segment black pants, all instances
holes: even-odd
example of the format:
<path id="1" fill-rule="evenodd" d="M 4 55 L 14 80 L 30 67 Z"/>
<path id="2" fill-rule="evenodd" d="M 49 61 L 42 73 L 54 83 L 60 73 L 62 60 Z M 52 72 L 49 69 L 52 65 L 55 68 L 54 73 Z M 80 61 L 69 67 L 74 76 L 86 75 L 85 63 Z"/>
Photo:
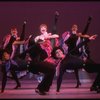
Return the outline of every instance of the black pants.
<path id="1" fill-rule="evenodd" d="M 1 92 L 4 92 L 5 87 L 7 82 L 7 78 L 6 65 L 2 65 L 2 85 Z M 11 72 L 12 76 L 15 81 L 17 85 L 20 85 L 20 83 L 17 76 L 15 71 L 17 70 L 14 70 L 18 67 L 14 65 L 12 63 L 9 70 Z"/>
<path id="2" fill-rule="evenodd" d="M 88 73 L 96 73 L 97 74 L 95 79 L 94 80 L 93 85 L 92 83 L 92 87 L 94 87 L 99 86 L 100 88 L 100 64 L 95 63 L 93 60 L 89 59 L 88 59 L 84 68 Z"/>
<path id="3" fill-rule="evenodd" d="M 97 74 L 97 75 L 91 87 L 97 87 L 97 85 L 100 89 L 100 72 L 98 73 Z"/>
<path id="4" fill-rule="evenodd" d="M 61 86 L 62 80 L 64 73 L 66 70 L 67 69 L 72 69 L 78 71 L 78 69 L 82 68 L 83 66 L 83 62 L 84 64 L 83 60 L 79 59 L 78 57 L 72 56 L 67 56 L 69 57 L 65 57 L 64 61 L 63 59 L 60 66 L 60 70 L 59 75 L 57 79 L 57 91 L 59 92 Z"/>
<path id="5" fill-rule="evenodd" d="M 48 62 L 43 62 L 45 61 L 41 62 L 31 62 L 30 64 L 29 71 L 33 73 L 34 74 L 38 74 L 38 72 L 40 72 L 44 74 L 44 77 L 41 83 L 39 83 L 38 87 L 37 85 L 37 89 L 38 89 L 42 92 L 49 91 L 50 87 L 52 84 L 53 79 L 55 74 L 56 69 L 55 65 Z"/>

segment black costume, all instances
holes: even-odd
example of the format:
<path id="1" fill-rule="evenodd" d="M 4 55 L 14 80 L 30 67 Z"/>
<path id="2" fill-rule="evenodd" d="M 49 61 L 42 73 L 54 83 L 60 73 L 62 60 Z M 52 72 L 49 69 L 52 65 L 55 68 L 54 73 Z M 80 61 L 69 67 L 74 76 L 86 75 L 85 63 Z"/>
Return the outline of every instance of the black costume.
<path id="1" fill-rule="evenodd" d="M 17 66 L 18 68 L 17 64 L 11 62 L 15 62 L 9 59 L 7 62 L 6 60 L 2 62 L 4 63 L 1 65 L 2 69 L 1 67 L 2 71 L 2 87 L 1 92 L 5 92 L 4 91 L 6 85 L 7 79 L 7 72 L 10 71 L 14 80 L 15 80 L 17 85 L 16 86 L 14 89 L 16 89 L 21 86 L 16 73 Z M 3 52 L 0 54 L 1 58 L 0 56 L 1 60 L 3 59 L 2 56 L 3 58 L 3 53 L 6 52 L 10 55 L 11 55 L 12 51 L 12 43 L 17 39 L 13 36 L 12 35 L 9 41 L 9 42 L 5 48 L 1 50 Z M 9 66 L 8 64 L 9 62 Z"/>
<path id="2" fill-rule="evenodd" d="M 69 33 L 72 35 L 65 41 L 65 45 L 66 43 L 68 47 L 68 54 L 70 52 L 71 55 L 79 57 L 81 56 L 81 52 L 79 52 L 79 49 L 72 51 L 76 46 L 76 44 L 78 40 L 78 36 L 75 35 L 77 34 Z M 79 79 L 79 72 L 78 74 L 79 70 L 78 72 L 79 69 L 78 68 L 74 69 L 74 71 L 76 76 L 77 82 L 76 88 L 80 87 L 78 86 L 81 85 L 81 83 Z M 73 71 L 73 69 L 69 67 L 69 68 L 66 69 L 72 69 Z"/>
<path id="3" fill-rule="evenodd" d="M 99 69 L 100 65 L 100 64 L 97 64 L 93 62 L 93 61 L 89 59 L 85 62 L 83 60 L 76 56 L 71 55 L 71 52 L 75 51 L 81 47 L 86 44 L 90 41 L 87 37 L 85 40 L 86 41 L 84 41 L 81 43 L 66 55 L 66 56 L 61 62 L 60 69 L 60 73 L 57 80 L 57 91 L 59 92 L 62 80 L 63 75 L 66 69 L 69 67 L 73 69 L 80 68 L 84 68 L 87 72 L 92 73 L 97 73 L 97 75 L 93 83 L 91 88 L 89 89 L 92 90 L 96 90 L 98 94 L 99 92 L 100 94 L 100 67 Z"/>
<path id="4" fill-rule="evenodd" d="M 84 69 L 89 73 L 97 73 L 96 77 L 91 87 L 90 86 L 90 91 L 97 91 L 97 93 L 100 93 L 100 64 L 95 63 L 93 60 L 89 59 L 88 59 L 85 64 Z"/>
<path id="5" fill-rule="evenodd" d="M 7 60 L 9 61 L 4 61 L 2 65 L 1 64 L 2 68 L 1 70 L 2 72 L 2 85 L 1 92 L 5 92 L 4 91 L 6 85 L 7 79 L 7 72 L 10 71 L 13 78 L 17 84 L 15 88 L 13 89 L 16 89 L 21 86 L 17 76 L 16 73 L 17 70 L 16 70 L 18 66 L 13 60 Z"/>
<path id="6" fill-rule="evenodd" d="M 47 59 L 47 53 L 41 48 L 40 44 L 36 43 L 33 42 L 35 41 L 31 41 L 29 44 L 29 47 L 27 51 L 26 49 L 26 53 L 30 53 L 29 54 L 32 60 L 29 65 L 28 70 L 34 74 L 38 74 L 40 72 L 44 74 L 44 77 L 41 83 L 40 82 L 36 89 L 36 93 L 37 91 L 38 89 L 38 93 L 41 94 L 45 94 L 45 92 L 49 91 L 50 87 L 52 84 L 53 78 L 55 74 L 56 69 L 55 64 L 45 61 L 44 60 L 46 57 Z M 25 54 L 24 52 L 23 55 Z"/>
<path id="7" fill-rule="evenodd" d="M 71 55 L 66 55 L 66 57 L 61 61 L 60 68 L 60 72 L 58 73 L 60 73 L 57 80 L 57 91 L 59 92 L 62 80 L 63 75 L 67 68 L 68 69 L 74 69 L 75 70 L 83 67 L 83 62 L 84 64 L 83 60 L 82 60 L 79 58 L 75 56 Z"/>

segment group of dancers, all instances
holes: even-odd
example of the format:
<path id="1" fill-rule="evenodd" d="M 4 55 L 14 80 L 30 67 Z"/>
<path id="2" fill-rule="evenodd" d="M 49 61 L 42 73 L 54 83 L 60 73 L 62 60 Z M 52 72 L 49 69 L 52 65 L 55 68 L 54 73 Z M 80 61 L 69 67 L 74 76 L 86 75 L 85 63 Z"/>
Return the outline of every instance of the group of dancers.
<path id="1" fill-rule="evenodd" d="M 48 28 L 46 24 L 41 24 L 39 28 L 40 30 L 40 34 L 34 37 L 34 35 L 30 35 L 29 38 L 25 39 L 21 39 L 23 38 L 18 36 L 18 31 L 16 27 L 12 27 L 11 29 L 11 33 L 6 35 L 3 40 L 0 51 L 0 66 L 2 69 L 2 80 L 1 93 L 3 93 L 4 92 L 7 80 L 7 73 L 10 72 L 17 85 L 13 88 L 16 89 L 21 88 L 21 86 L 17 73 L 23 71 L 29 72 L 38 75 L 43 75 L 43 78 L 36 88 L 35 91 L 37 93 L 41 95 L 46 95 L 49 91 L 52 84 L 53 79 L 56 73 L 57 79 L 57 88 L 56 90 L 57 94 L 60 93 L 60 89 L 63 75 L 66 70 L 67 69 L 74 70 L 76 75 L 77 83 L 76 88 L 78 88 L 81 83 L 79 79 L 79 75 L 78 73 L 79 69 L 84 68 L 87 72 L 92 73 L 97 73 L 97 75 L 91 87 L 90 86 L 90 91 L 95 91 L 98 93 L 100 93 L 100 71 L 99 64 L 96 63 L 90 59 L 89 52 L 87 45 L 91 40 L 95 40 L 97 36 L 96 34 L 94 35 L 89 35 L 87 34 L 83 35 L 83 34 L 78 32 L 78 27 L 76 24 L 72 25 L 71 31 L 67 31 L 62 34 L 62 36 L 61 38 L 58 34 L 48 33 Z M 56 42 L 52 42 L 53 39 Z"/>

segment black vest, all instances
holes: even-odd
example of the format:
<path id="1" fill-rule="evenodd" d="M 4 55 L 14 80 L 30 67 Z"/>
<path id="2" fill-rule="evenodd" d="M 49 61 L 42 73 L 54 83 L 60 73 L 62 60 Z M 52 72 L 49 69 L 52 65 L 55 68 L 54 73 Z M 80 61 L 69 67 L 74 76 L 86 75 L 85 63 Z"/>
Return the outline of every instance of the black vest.
<path id="1" fill-rule="evenodd" d="M 78 35 L 77 37 L 76 34 L 70 34 L 72 35 L 68 38 L 69 39 L 65 41 L 65 44 L 69 45 L 68 46 L 68 54 L 70 52 L 70 54 L 80 56 L 79 49 L 74 50 L 76 51 L 71 52 L 76 46 L 76 43 L 78 39 Z"/>
<path id="2" fill-rule="evenodd" d="M 11 36 L 10 40 L 5 49 L 5 51 L 7 51 L 10 55 L 12 52 L 12 46 L 13 42 L 17 39 L 13 36 Z"/>

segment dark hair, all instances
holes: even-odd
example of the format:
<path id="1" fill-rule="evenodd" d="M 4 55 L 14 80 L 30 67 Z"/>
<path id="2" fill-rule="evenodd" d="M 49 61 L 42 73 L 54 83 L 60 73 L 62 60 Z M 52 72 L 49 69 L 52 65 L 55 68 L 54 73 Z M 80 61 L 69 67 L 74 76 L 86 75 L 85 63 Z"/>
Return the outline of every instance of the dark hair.
<path id="1" fill-rule="evenodd" d="M 8 51 L 1 48 L 0 49 L 0 60 L 2 60 L 3 56 L 3 54 L 6 53 L 4 52 L 9 53 Z"/>
<path id="2" fill-rule="evenodd" d="M 12 26 L 11 29 L 12 30 L 17 30 L 17 27 L 16 26 Z"/>
<path id="3" fill-rule="evenodd" d="M 51 55 L 54 59 L 58 59 L 56 56 L 56 50 L 60 49 L 64 54 L 64 51 L 61 46 L 57 46 L 59 47 L 54 47 L 51 53 Z"/>

